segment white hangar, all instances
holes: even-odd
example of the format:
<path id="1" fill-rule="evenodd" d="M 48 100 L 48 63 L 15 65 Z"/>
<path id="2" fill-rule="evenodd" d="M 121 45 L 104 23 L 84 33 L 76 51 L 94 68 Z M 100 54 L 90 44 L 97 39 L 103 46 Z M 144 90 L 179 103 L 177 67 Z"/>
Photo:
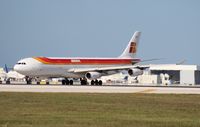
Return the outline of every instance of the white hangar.
<path id="1" fill-rule="evenodd" d="M 188 85 L 200 84 L 200 66 L 194 65 L 185 65 L 167 64 L 157 64 L 155 65 L 148 65 L 150 66 L 149 70 L 147 70 L 146 74 L 153 75 L 161 76 L 160 77 L 162 85 L 163 84 L 162 79 L 170 81 L 171 84 L 190 84 Z M 158 79 L 157 82 L 158 83 L 159 83 Z M 145 73 L 144 74 L 145 76 Z"/>

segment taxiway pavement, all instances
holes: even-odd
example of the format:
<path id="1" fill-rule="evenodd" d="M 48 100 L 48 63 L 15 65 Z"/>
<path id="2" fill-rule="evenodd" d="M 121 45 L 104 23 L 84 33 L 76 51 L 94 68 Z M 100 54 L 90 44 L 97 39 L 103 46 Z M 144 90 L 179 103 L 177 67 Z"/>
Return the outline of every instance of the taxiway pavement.
<path id="1" fill-rule="evenodd" d="M 156 87 L 140 86 L 142 87 L 136 86 L 138 87 L 130 86 L 71 86 L 53 85 L 21 85 L 17 84 L 19 85 L 0 85 L 0 92 L 41 92 L 66 93 L 146 93 L 165 94 L 200 94 L 200 88 L 188 87 Z"/>

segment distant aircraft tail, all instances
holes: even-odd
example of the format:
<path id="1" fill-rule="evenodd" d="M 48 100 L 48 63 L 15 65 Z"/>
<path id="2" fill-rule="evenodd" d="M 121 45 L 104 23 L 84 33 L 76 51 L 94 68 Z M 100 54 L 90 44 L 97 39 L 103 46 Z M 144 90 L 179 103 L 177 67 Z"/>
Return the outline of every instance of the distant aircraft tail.
<path id="1" fill-rule="evenodd" d="M 6 64 L 5 63 L 5 68 L 4 68 L 6 73 L 8 73 L 8 68 Z"/>
<path id="2" fill-rule="evenodd" d="M 136 31 L 129 42 L 126 48 L 123 52 L 119 57 L 122 58 L 134 58 L 136 54 L 138 45 L 139 44 L 139 40 L 141 33 L 142 32 Z"/>

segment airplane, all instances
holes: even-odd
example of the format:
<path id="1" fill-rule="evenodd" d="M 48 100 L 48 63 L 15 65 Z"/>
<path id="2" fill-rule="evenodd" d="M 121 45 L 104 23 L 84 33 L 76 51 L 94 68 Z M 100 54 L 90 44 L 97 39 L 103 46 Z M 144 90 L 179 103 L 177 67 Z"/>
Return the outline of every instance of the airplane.
<path id="1" fill-rule="evenodd" d="M 25 76 L 13 70 L 10 70 L 7 74 L 7 78 L 15 80 L 23 80 L 21 79 L 25 78 Z"/>
<path id="2" fill-rule="evenodd" d="M 5 84 L 10 84 L 11 80 L 22 80 L 26 77 L 25 76 L 13 70 L 13 68 L 8 68 L 6 64 L 5 63 L 5 67 L 1 69 L 0 70 L 0 77 L 1 81 L 5 81 L 7 83 Z"/>
<path id="3" fill-rule="evenodd" d="M 62 83 L 64 85 L 73 85 L 73 79 L 80 79 L 80 81 L 81 85 L 85 85 L 90 84 L 86 81 L 91 79 L 91 85 L 102 85 L 102 81 L 97 79 L 101 77 L 101 76 L 105 76 L 114 74 L 118 73 L 122 71 L 127 71 L 130 76 L 135 76 L 142 75 L 145 68 L 137 66 L 132 66 L 135 64 L 140 62 L 141 60 L 137 58 L 135 58 L 141 32 L 137 31 L 136 31 L 129 42 L 127 46 L 119 57 L 111 58 L 104 58 L 94 57 L 96 58 L 89 57 L 91 58 L 85 57 L 37 57 L 25 58 L 20 60 L 15 64 L 14 69 L 16 71 L 21 74 L 26 76 L 26 80 L 27 84 L 31 84 L 34 77 L 38 80 L 37 84 L 39 84 L 39 81 L 43 78 L 54 78 L 58 77 L 58 78 L 62 77 L 63 78 Z"/>
<path id="4" fill-rule="evenodd" d="M 0 68 L 0 84 L 2 84 L 2 83 L 6 77 L 7 75 L 3 68 Z"/>

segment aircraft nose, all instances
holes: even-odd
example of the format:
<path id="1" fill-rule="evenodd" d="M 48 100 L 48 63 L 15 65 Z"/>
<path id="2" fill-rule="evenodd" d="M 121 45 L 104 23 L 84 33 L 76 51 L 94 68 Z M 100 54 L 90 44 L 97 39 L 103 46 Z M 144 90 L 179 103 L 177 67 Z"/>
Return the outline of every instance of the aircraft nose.
<path id="1" fill-rule="evenodd" d="M 20 72 L 20 69 L 18 65 L 15 65 L 14 67 L 14 71 L 18 72 L 19 70 Z"/>
<path id="2" fill-rule="evenodd" d="M 21 74 L 26 74 L 27 70 L 28 69 L 19 65 L 15 65 L 13 69 L 15 69 L 13 70 Z"/>

